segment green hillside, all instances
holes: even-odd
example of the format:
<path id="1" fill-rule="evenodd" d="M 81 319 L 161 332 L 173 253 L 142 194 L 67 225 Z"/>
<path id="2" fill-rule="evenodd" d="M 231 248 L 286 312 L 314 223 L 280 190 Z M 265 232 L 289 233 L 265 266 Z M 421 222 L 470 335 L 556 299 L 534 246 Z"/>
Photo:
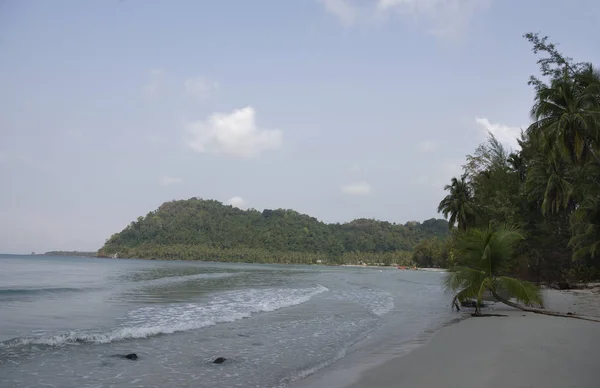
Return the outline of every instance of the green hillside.
<path id="1" fill-rule="evenodd" d="M 191 199 L 166 202 L 157 209 L 131 223 L 122 231 L 110 237 L 97 255 L 107 257 L 116 254 L 122 258 L 135 257 L 139 258 L 164 259 L 206 260 L 240 262 L 311 263 L 321 260 L 330 263 L 380 262 L 385 264 L 410 262 L 411 252 L 418 243 L 425 239 L 444 238 L 450 234 L 447 221 L 439 219 L 430 219 L 422 223 L 410 222 L 403 225 L 368 219 L 359 219 L 343 224 L 326 224 L 313 217 L 290 210 L 242 210 L 214 200 Z"/>

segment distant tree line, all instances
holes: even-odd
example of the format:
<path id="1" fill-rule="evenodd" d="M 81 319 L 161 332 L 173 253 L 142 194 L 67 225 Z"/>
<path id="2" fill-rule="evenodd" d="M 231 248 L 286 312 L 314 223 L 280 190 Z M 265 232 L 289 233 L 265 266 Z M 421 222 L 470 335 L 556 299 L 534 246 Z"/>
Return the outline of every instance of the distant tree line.
<path id="1" fill-rule="evenodd" d="M 74 251 L 48 251 L 50 252 L 45 252 L 44 255 L 49 256 L 68 256 L 87 257 L 96 257 L 97 253 L 98 252 Z"/>
<path id="2" fill-rule="evenodd" d="M 116 254 L 121 258 L 171 259 L 274 263 L 310 263 L 349 264 L 370 263 L 411 265 L 413 256 L 412 251 L 424 239 L 438 245 L 450 234 L 446 220 L 438 219 L 398 224 L 370 219 L 358 219 L 348 223 L 327 224 L 307 215 L 286 209 L 242 210 L 217 201 L 192 198 L 191 199 L 166 202 L 157 209 L 131 223 L 122 231 L 111 236 L 98 252 L 99 256 L 110 257 Z M 445 264 L 436 258 L 435 264 Z"/>

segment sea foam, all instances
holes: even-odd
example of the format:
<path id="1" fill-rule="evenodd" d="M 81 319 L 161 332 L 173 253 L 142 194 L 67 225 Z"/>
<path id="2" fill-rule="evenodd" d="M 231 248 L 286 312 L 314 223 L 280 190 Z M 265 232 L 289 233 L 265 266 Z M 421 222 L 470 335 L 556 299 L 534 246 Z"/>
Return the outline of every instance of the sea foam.
<path id="1" fill-rule="evenodd" d="M 0 343 L 0 348 L 9 349 L 30 345 L 58 346 L 83 343 L 102 344 L 131 339 L 138 339 L 184 331 L 193 330 L 222 323 L 230 322 L 249 317 L 256 313 L 269 312 L 304 303 L 308 301 L 315 296 L 329 290 L 325 286 L 317 285 L 310 288 L 289 289 L 283 288 L 250 289 L 226 292 L 213 296 L 208 302 L 201 304 L 190 303 L 143 307 L 128 312 L 124 320 L 126 325 L 101 332 L 87 331 L 75 331 L 47 337 L 23 337 L 13 339 Z"/>

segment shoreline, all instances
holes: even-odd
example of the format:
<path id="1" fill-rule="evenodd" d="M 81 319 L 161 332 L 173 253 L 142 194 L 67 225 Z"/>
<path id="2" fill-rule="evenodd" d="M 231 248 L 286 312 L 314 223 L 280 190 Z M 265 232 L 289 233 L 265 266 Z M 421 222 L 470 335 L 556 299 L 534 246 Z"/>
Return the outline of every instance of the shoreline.
<path id="1" fill-rule="evenodd" d="M 115 257 L 117 258 L 106 256 L 79 256 L 71 255 L 65 256 L 41 254 L 29 255 L 31 254 L 15 254 L 15 256 L 34 256 L 57 257 L 69 257 L 87 259 L 129 260 L 165 261 L 212 263 L 245 264 L 287 265 L 301 265 L 312 266 L 335 267 L 362 268 L 389 269 L 394 269 L 410 271 L 446 272 L 449 270 L 442 268 L 418 267 L 413 268 L 407 267 L 402 269 L 398 268 L 398 264 L 384 265 L 371 265 L 349 264 L 314 263 L 273 263 L 255 262 L 233 261 L 221 261 L 199 260 L 171 259 L 142 258 L 138 257 Z"/>
<path id="2" fill-rule="evenodd" d="M 404 344 L 394 352 L 373 351 L 372 356 L 385 356 L 377 358 L 367 355 L 354 363 L 343 364 L 343 360 L 293 384 L 288 388 L 368 388 L 404 386 L 414 388 L 445 387 L 468 388 L 532 387 L 555 388 L 573 387 L 592 388 L 598 385 L 597 368 L 600 364 L 597 360 L 597 349 L 593 346 L 600 343 L 600 323 L 524 312 L 495 302 L 484 309 L 485 313 L 499 314 L 504 316 L 476 317 L 458 314 L 462 318 L 440 328 L 423 340 L 418 338 Z M 555 290 L 544 290 L 549 310 L 595 317 L 600 317 L 600 295 L 582 294 Z M 470 308 L 461 311 L 471 313 Z"/>
<path id="3" fill-rule="evenodd" d="M 401 381 L 403 385 L 411 387 L 434 387 L 439 386 L 469 388 L 487 387 L 491 388 L 511 386 L 555 388 L 572 387 L 596 387 L 598 383 L 596 351 L 588 343 L 599 343 L 600 339 L 597 323 L 577 320 L 565 323 L 563 318 L 542 316 L 530 313 L 506 312 L 507 317 L 491 317 L 467 319 L 457 324 L 439 331 L 429 343 L 401 358 L 392 359 L 382 366 L 369 370 L 346 388 L 391 387 Z M 468 338 L 480 338 L 486 341 L 469 341 Z"/>

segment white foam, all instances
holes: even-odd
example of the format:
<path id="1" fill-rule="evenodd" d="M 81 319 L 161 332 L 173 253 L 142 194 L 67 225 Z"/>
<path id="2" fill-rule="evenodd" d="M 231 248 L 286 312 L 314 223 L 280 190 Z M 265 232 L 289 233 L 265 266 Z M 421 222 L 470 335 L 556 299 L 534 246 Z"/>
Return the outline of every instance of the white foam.
<path id="1" fill-rule="evenodd" d="M 129 312 L 125 320 L 128 326 L 117 328 L 107 332 L 73 332 L 47 337 L 34 337 L 20 338 L 0 343 L 0 348 L 13 348 L 28 345 L 43 345 L 56 346 L 68 344 L 87 343 L 93 343 L 100 344 L 123 340 L 145 338 L 158 335 L 198 329 L 220 323 L 230 322 L 249 317 L 254 313 L 269 312 L 304 303 L 313 297 L 328 290 L 325 286 L 318 285 L 312 288 L 292 289 L 250 289 L 226 292 L 216 296 L 206 304 L 179 304 L 167 306 L 153 306 L 136 309 Z"/>

